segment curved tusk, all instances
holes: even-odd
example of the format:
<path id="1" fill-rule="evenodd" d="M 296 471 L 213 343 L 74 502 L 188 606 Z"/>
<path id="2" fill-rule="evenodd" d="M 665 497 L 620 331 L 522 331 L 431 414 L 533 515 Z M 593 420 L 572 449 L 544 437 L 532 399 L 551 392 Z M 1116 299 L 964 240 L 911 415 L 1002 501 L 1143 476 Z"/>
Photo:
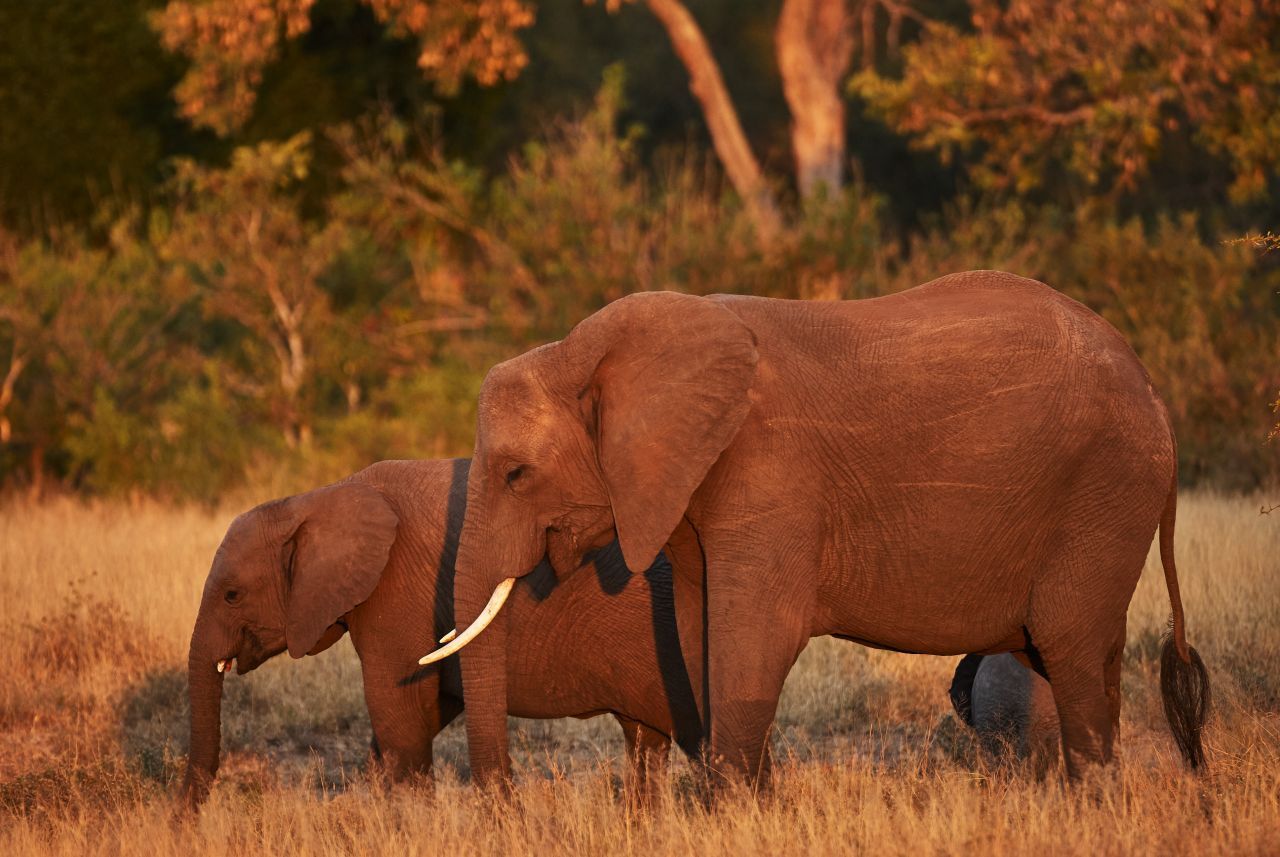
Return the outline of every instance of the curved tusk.
<path id="1" fill-rule="evenodd" d="M 459 651 L 477 637 L 494 619 L 508 597 L 517 580 L 513 577 L 505 579 L 497 585 L 487 604 L 473 623 L 443 647 L 419 659 L 419 665 L 428 665 L 444 659 Z"/>
<path id="2" fill-rule="evenodd" d="M 440 644 L 445 644 L 456 638 L 458 632 L 456 628 L 455 628 L 442 637 L 439 641 Z"/>

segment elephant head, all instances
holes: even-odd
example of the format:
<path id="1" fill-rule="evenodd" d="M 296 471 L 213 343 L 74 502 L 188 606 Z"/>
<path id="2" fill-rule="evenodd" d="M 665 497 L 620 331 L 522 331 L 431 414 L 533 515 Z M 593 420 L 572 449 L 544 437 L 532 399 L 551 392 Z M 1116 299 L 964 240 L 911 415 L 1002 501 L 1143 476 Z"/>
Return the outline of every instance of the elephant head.
<path id="1" fill-rule="evenodd" d="M 646 570 L 679 524 L 693 494 L 746 418 L 757 359 L 754 337 L 737 316 L 712 299 L 663 292 L 635 294 L 617 301 L 580 323 L 563 341 L 546 345 L 491 369 L 479 396 L 477 436 L 456 565 L 455 614 L 463 634 L 422 662 L 439 660 L 464 646 L 462 668 L 473 776 L 481 783 L 506 773 L 506 628 L 497 611 L 514 578 L 530 572 L 546 554 L 561 577 L 574 572 L 586 551 L 618 538 L 626 565 L 633 573 Z"/>
<path id="2" fill-rule="evenodd" d="M 953 706 L 960 719 L 974 730 L 984 751 L 997 760 L 1011 751 L 1018 759 L 1031 759 L 1036 776 L 1041 777 L 1058 756 L 1059 720 L 1051 687 L 1046 680 L 1010 653 L 995 655 L 968 654 L 957 665 L 950 691 Z"/>
<path id="3" fill-rule="evenodd" d="M 230 526 L 214 558 L 204 589 L 189 648 L 190 756 L 181 794 L 189 806 L 197 806 L 207 794 L 219 762 L 221 693 L 224 676 L 233 666 L 242 675 L 287 649 L 293 658 L 320 652 L 340 639 L 346 630 L 340 618 L 371 595 L 386 565 L 399 519 L 384 497 L 370 485 L 348 481 L 259 506 L 237 518 Z"/>

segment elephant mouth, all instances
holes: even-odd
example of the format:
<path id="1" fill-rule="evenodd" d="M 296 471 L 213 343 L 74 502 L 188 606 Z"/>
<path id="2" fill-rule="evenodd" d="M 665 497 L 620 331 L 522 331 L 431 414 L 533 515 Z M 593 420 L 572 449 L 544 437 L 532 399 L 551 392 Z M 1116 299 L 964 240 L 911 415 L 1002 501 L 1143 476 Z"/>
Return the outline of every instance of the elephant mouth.
<path id="1" fill-rule="evenodd" d="M 216 661 L 215 667 L 219 673 L 230 674 L 234 668 L 236 675 L 243 675 L 255 669 L 267 659 L 251 652 L 247 653 L 242 652 L 238 655 L 233 655 Z"/>
<path id="2" fill-rule="evenodd" d="M 243 675 L 255 669 L 268 659 L 258 652 L 241 650 L 243 651 L 215 661 L 215 667 L 219 673 L 230 674 L 234 668 L 236 675 Z"/>
<path id="3" fill-rule="evenodd" d="M 255 669 L 271 658 L 285 650 L 283 643 L 279 645 L 265 645 L 257 634 L 246 629 L 241 632 L 240 638 L 233 650 L 213 663 L 219 674 L 228 674 L 234 669 L 237 675 L 243 675 Z"/>

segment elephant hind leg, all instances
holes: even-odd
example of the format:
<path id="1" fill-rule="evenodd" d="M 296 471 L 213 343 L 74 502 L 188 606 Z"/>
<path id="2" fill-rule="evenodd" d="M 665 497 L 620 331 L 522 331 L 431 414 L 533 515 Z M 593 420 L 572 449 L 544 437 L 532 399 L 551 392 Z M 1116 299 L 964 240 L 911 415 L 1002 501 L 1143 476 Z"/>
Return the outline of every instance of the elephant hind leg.
<path id="1" fill-rule="evenodd" d="M 1107 764 L 1112 761 L 1120 713 L 1120 674 L 1127 609 L 1140 576 L 1162 509 L 1168 480 L 1151 478 L 1149 461 L 1126 456 L 1123 450 L 1109 449 L 1098 455 L 1077 476 L 1076 485 L 1060 507 L 1060 529 L 1048 540 L 1041 569 L 1033 583 L 1027 627 L 1030 638 L 1046 669 L 1060 721 L 1063 755 L 1069 777 L 1079 778 L 1089 763 Z"/>
<path id="2" fill-rule="evenodd" d="M 1101 658 L 1080 656 L 1069 652 L 1060 658 L 1046 652 L 1046 662 L 1049 670 L 1061 731 L 1063 754 L 1068 776 L 1074 779 L 1081 778 L 1089 764 L 1107 764 L 1112 761 L 1115 733 L 1104 679 L 1105 671 Z"/>
<path id="3" fill-rule="evenodd" d="M 1107 765 L 1113 761 L 1115 741 L 1119 733 L 1121 663 L 1124 644 L 1124 615 L 1117 618 L 1096 620 L 1098 627 L 1074 629 L 1074 633 L 1051 635 L 1032 633 L 1050 681 L 1052 698 L 1058 716 L 1063 757 L 1068 776 L 1074 779 L 1080 778 L 1089 764 Z"/>
<path id="4" fill-rule="evenodd" d="M 1123 659 L 1123 653 L 1126 640 L 1126 623 L 1122 620 L 1117 637 L 1108 651 L 1104 667 L 1104 679 L 1105 689 L 1109 704 L 1112 727 L 1114 735 L 1118 740 L 1119 735 L 1122 700 L 1121 693 L 1121 671 Z"/>

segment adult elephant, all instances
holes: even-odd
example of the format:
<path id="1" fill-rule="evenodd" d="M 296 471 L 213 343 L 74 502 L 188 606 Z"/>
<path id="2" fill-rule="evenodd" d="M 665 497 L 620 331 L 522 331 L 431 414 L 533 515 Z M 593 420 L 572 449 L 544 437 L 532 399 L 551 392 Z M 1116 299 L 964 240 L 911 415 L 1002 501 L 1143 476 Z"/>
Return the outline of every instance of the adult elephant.
<path id="1" fill-rule="evenodd" d="M 419 653 L 452 624 L 453 560 L 463 519 L 468 461 L 382 461 L 337 484 L 259 506 L 234 520 L 212 562 L 191 640 L 189 662 L 191 742 L 182 798 L 193 808 L 205 798 L 219 766 L 221 691 L 226 672 L 247 673 L 286 649 L 294 659 L 323 651 L 349 632 L 360 661 L 377 759 L 394 780 L 431 771 L 433 737 L 463 710 L 462 684 L 456 657 L 426 670 L 416 664 Z M 536 719 L 612 712 L 624 728 L 634 784 L 642 787 L 652 765 L 665 759 L 672 737 L 687 753 L 698 753 L 703 735 L 692 687 L 701 685 L 698 672 L 691 681 L 682 653 L 681 636 L 701 647 L 700 577 L 688 584 L 673 579 L 668 563 L 656 562 L 642 577 L 629 574 L 615 547 L 593 556 L 592 565 L 563 581 L 545 563 L 521 582 L 508 608 L 518 623 L 507 659 L 510 713 Z M 674 588 L 688 588 L 679 601 L 691 609 L 676 619 Z"/>
<path id="2" fill-rule="evenodd" d="M 784 679 L 809 637 L 831 635 L 895 651 L 943 655 L 1014 652 L 1053 682 L 1069 773 L 1112 759 L 1126 610 L 1157 524 L 1174 622 L 1161 666 L 1174 734 L 1191 765 L 1198 764 L 1207 675 L 1186 640 L 1173 554 L 1176 465 L 1175 442 L 1166 410 L 1133 352 L 1106 321 L 1045 285 L 998 271 L 954 274 L 892 296 L 849 302 L 801 302 L 748 297 L 642 293 L 616 301 L 577 325 L 567 337 L 492 368 L 480 392 L 477 437 L 455 583 L 456 612 L 466 631 L 434 656 L 445 656 L 474 639 L 461 656 L 472 767 L 482 781 L 506 775 L 507 638 L 516 622 L 509 616 L 477 634 L 501 601 L 506 579 L 527 573 L 545 552 L 557 568 L 571 569 L 583 552 L 617 536 L 629 568 L 642 570 L 665 545 L 676 566 L 705 567 L 710 748 L 715 769 L 755 780 L 768 768 L 767 739 Z"/>

